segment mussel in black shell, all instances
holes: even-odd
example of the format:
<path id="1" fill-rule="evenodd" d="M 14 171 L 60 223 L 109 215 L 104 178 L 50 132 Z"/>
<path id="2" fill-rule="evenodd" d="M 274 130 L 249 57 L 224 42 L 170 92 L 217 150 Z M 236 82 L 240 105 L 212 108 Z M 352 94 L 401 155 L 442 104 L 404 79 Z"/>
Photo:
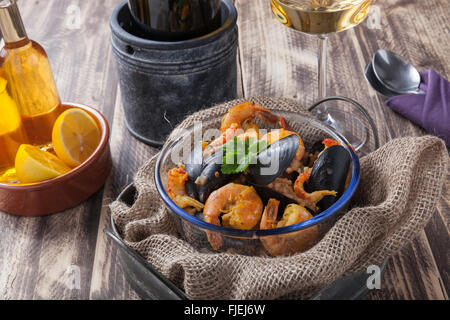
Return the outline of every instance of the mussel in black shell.
<path id="1" fill-rule="evenodd" d="M 195 144 L 194 148 L 189 157 L 185 165 L 185 170 L 188 175 L 188 179 L 185 184 L 186 188 L 186 192 L 187 192 L 189 196 L 195 199 L 198 199 L 198 195 L 197 188 L 195 184 L 195 181 L 202 171 L 203 161 L 203 149 L 201 143 Z"/>
<path id="2" fill-rule="evenodd" d="M 250 165 L 247 169 L 247 177 L 250 183 L 254 185 L 265 186 L 272 182 L 284 172 L 290 164 L 295 156 L 299 147 L 299 139 L 297 135 L 292 134 L 271 144 L 268 148 L 260 152 L 256 157 L 256 164 Z"/>
<path id="3" fill-rule="evenodd" d="M 290 204 L 296 204 L 298 203 L 294 200 L 282 194 L 281 194 L 274 190 L 270 188 L 261 186 L 254 186 L 254 187 L 261 199 L 264 204 L 267 204 L 270 199 L 276 199 L 280 202 L 278 206 L 279 219 L 282 215 L 286 207 Z"/>
<path id="4" fill-rule="evenodd" d="M 186 183 L 186 189 L 189 195 L 194 198 L 199 200 L 201 202 L 205 203 L 211 192 L 221 187 L 230 181 L 235 176 L 222 174 L 221 169 L 223 154 L 222 150 L 217 151 L 203 160 L 203 150 L 200 144 L 194 148 L 185 166 L 185 169 L 188 174 L 189 179 Z"/>
<path id="5" fill-rule="evenodd" d="M 197 142 L 194 146 L 194 148 L 185 164 L 185 170 L 188 174 L 189 178 L 193 179 L 195 182 L 195 180 L 201 173 L 203 165 L 203 151 L 202 144 Z"/>
<path id="6" fill-rule="evenodd" d="M 343 147 L 339 145 L 335 145 L 327 148 L 322 152 L 314 164 L 311 174 L 305 187 L 306 192 L 313 192 L 319 190 L 333 190 L 337 192 L 337 196 L 325 196 L 318 204 L 321 210 L 325 210 L 338 200 L 345 190 L 347 178 L 351 162 L 351 157 L 349 152 Z"/>
<path id="7" fill-rule="evenodd" d="M 223 186 L 229 182 L 235 175 L 226 175 L 221 172 L 221 168 L 223 156 L 222 150 L 220 150 L 208 157 L 204 162 L 201 174 L 196 180 L 195 183 L 197 187 L 198 197 L 199 201 L 205 203 L 210 194 L 215 190 Z"/>

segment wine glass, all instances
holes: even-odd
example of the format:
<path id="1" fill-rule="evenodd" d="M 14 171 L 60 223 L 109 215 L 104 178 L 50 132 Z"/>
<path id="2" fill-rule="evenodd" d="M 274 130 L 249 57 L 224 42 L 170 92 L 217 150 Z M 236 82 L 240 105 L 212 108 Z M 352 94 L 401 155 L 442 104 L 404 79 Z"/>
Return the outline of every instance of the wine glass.
<path id="1" fill-rule="evenodd" d="M 318 100 L 321 101 L 327 98 L 326 89 L 327 72 L 326 68 L 327 62 L 327 44 L 328 34 L 335 33 L 354 27 L 363 21 L 366 17 L 373 1 L 371 0 L 271 0 L 272 11 L 277 20 L 286 26 L 298 31 L 305 33 L 317 35 L 319 40 L 318 63 Z M 368 138 L 368 130 L 364 124 L 368 114 L 364 109 L 358 108 L 358 112 L 347 111 L 339 107 L 330 107 L 329 102 L 319 103 L 314 110 L 316 118 L 334 128 L 346 137 L 356 150 L 359 150 L 366 142 Z M 359 128 L 357 136 L 354 129 L 351 130 L 346 126 L 351 123 L 352 128 Z"/>

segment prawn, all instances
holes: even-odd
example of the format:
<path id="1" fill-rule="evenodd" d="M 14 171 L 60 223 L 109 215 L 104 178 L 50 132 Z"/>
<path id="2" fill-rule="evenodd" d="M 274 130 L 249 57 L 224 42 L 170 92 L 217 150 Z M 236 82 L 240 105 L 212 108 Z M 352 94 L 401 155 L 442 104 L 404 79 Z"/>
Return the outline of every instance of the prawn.
<path id="1" fill-rule="evenodd" d="M 240 139 L 244 140 L 251 137 L 259 139 L 259 129 L 254 120 L 257 117 L 271 123 L 275 124 L 282 120 L 268 109 L 260 105 L 254 103 L 250 101 L 246 101 L 230 108 L 227 113 L 222 119 L 221 124 L 221 136 L 211 142 L 205 151 L 205 155 L 209 155 L 216 151 L 221 146 L 232 138 L 236 136 Z"/>
<path id="2" fill-rule="evenodd" d="M 294 232 L 286 234 L 261 237 L 260 239 L 265 249 L 273 256 L 290 255 L 307 250 L 317 242 L 319 233 L 317 225 L 312 227 Z M 268 202 L 263 213 L 260 224 L 260 229 L 265 230 L 284 227 L 296 224 L 307 220 L 313 217 L 307 209 L 297 204 L 289 204 L 284 211 L 281 220 L 277 220 L 279 204 L 278 200 L 271 198 Z"/>
<path id="3" fill-rule="evenodd" d="M 332 139 L 328 138 L 327 138 L 323 140 L 322 143 L 325 147 L 324 150 L 332 146 L 337 145 L 341 145 L 341 143 Z"/>
<path id="4" fill-rule="evenodd" d="M 217 138 L 208 145 L 204 151 L 205 157 L 213 153 L 220 147 L 235 136 L 239 139 L 244 140 L 253 137 L 257 139 L 259 138 L 259 129 L 256 124 L 249 125 L 245 131 L 241 129 L 237 123 L 233 123 L 230 127 Z"/>
<path id="5" fill-rule="evenodd" d="M 247 230 L 254 228 L 260 220 L 263 208 L 263 204 L 261 199 L 253 187 L 234 183 L 230 183 L 211 193 L 205 204 L 204 211 L 204 221 L 216 225 L 221 226 L 219 217 L 222 215 L 221 219 L 223 226 L 236 229 Z M 222 243 L 222 239 L 220 235 L 206 230 L 208 239 L 214 250 L 220 249 Z"/>
<path id="6" fill-rule="evenodd" d="M 185 211 L 191 212 L 189 213 L 200 211 L 203 209 L 204 205 L 200 202 L 195 199 L 188 196 L 186 190 L 185 184 L 188 179 L 188 175 L 185 170 L 184 165 L 179 165 L 179 167 L 171 169 L 168 174 L 167 183 L 167 192 L 169 196 L 180 208 L 184 209 L 189 208 Z"/>
<path id="7" fill-rule="evenodd" d="M 325 190 L 321 190 L 315 191 L 311 193 L 306 192 L 304 188 L 304 183 L 308 181 L 311 173 L 312 168 L 304 167 L 304 171 L 298 176 L 294 184 L 294 190 L 297 195 L 302 199 L 306 201 L 308 205 L 307 206 L 312 208 L 316 208 L 316 204 L 326 196 L 330 195 L 334 196 L 338 195 L 336 191 Z"/>
<path id="8" fill-rule="evenodd" d="M 305 153 L 305 148 L 302 140 L 300 136 L 296 132 L 288 130 L 282 128 L 280 129 L 272 130 L 260 139 L 266 141 L 269 145 L 277 141 L 294 134 L 298 136 L 299 142 L 299 146 L 297 150 L 296 154 L 292 160 L 286 171 L 289 174 L 293 172 L 298 172 L 301 166 L 302 160 Z"/>
<path id="9" fill-rule="evenodd" d="M 275 124 L 280 121 L 279 117 L 275 115 L 268 109 L 260 105 L 250 101 L 247 101 L 236 105 L 230 108 L 228 112 L 223 118 L 221 122 L 221 132 L 224 132 L 234 124 L 237 124 L 239 128 L 246 130 L 248 126 L 253 124 L 256 117 L 268 122 Z"/>

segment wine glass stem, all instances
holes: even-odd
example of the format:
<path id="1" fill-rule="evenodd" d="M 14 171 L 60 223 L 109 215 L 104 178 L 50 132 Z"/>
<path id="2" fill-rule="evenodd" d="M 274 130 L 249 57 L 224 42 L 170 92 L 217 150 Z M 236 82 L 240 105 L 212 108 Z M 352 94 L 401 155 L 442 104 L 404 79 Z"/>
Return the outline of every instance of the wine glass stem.
<path id="1" fill-rule="evenodd" d="M 319 100 L 326 98 L 326 92 L 327 70 L 327 37 L 323 35 L 319 36 L 319 41 L 318 64 L 318 75 L 319 95 Z"/>
<path id="2" fill-rule="evenodd" d="M 318 89 L 319 94 L 318 99 L 319 100 L 326 98 L 327 73 L 327 40 L 328 40 L 327 36 L 319 35 L 318 39 L 319 39 L 318 63 Z M 320 120 L 324 120 L 328 117 L 326 105 L 322 104 L 317 111 L 317 115 Z"/>

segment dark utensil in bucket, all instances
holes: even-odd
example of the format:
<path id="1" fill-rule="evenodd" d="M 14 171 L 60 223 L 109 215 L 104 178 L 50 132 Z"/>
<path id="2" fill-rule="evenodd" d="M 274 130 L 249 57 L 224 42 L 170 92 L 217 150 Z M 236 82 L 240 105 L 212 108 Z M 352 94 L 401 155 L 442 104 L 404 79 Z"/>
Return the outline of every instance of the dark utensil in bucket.
<path id="1" fill-rule="evenodd" d="M 231 0 L 222 0 L 219 12 L 221 26 L 212 32 L 197 38 L 181 41 L 158 41 L 145 39 L 139 36 L 139 31 L 129 9 L 127 1 L 122 2 L 113 12 L 110 21 L 112 33 L 112 46 L 117 62 L 121 92 L 126 124 L 130 132 L 138 139 L 153 146 L 160 147 L 175 126 L 193 112 L 220 103 L 237 98 L 237 68 L 236 57 L 238 41 L 237 12 Z"/>
<path id="2" fill-rule="evenodd" d="M 152 40 L 173 41 L 185 40 L 205 35 L 219 28 L 221 24 L 221 20 L 218 14 L 220 8 L 221 0 L 128 0 L 129 7 L 133 18 L 137 24 L 143 31 L 144 37 Z"/>

